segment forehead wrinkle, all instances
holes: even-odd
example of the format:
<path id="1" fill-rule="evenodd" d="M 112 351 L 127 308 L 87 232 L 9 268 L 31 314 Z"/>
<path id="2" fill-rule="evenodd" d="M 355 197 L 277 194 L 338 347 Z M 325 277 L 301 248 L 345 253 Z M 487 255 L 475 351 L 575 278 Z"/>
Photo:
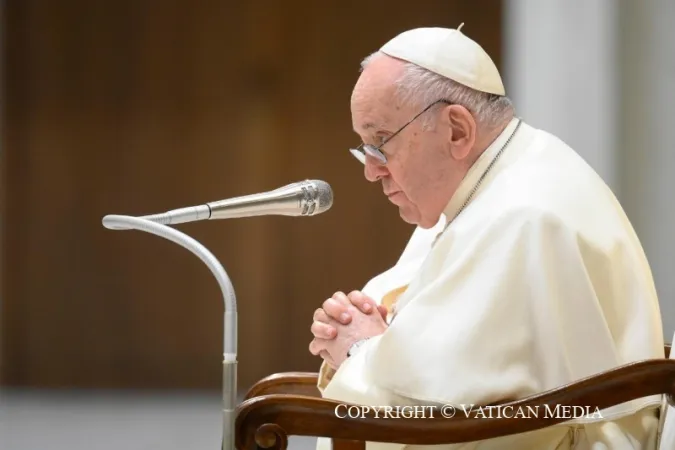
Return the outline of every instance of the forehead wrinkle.
<path id="1" fill-rule="evenodd" d="M 373 99 L 363 98 L 356 102 L 352 105 L 353 115 L 353 125 L 354 131 L 358 134 L 371 134 L 382 127 L 383 124 L 386 123 L 386 118 L 378 116 L 378 112 L 384 109 L 376 102 L 372 103 L 368 101 Z"/>
<path id="2" fill-rule="evenodd" d="M 358 133 L 371 134 L 381 131 L 386 131 L 388 126 L 393 120 L 392 116 L 393 112 L 386 95 L 381 95 L 377 92 L 369 91 L 356 95 L 352 104 L 354 130 Z"/>

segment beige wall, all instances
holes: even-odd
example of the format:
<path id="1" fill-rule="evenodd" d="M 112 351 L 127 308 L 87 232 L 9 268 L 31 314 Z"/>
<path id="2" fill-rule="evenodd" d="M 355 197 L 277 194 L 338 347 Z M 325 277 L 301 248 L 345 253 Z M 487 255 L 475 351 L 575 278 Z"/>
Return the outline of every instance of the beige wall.
<path id="1" fill-rule="evenodd" d="M 500 11 L 498 2 L 429 1 L 421 8 L 407 2 L 225 1 L 200 2 L 119 0 L 110 2 L 21 0 L 5 4 L 6 60 L 3 127 L 2 331 L 2 381 L 9 385 L 49 387 L 96 387 L 219 388 L 222 354 L 222 299 L 212 275 L 193 255 L 173 244 L 140 232 L 114 232 L 102 228 L 101 217 L 110 213 L 138 215 L 271 189 L 304 178 L 324 179 L 334 187 L 335 205 L 326 215 L 299 219 L 271 217 L 180 226 L 217 255 L 232 278 L 239 302 L 239 384 L 243 389 L 267 374 L 289 370 L 316 370 L 320 362 L 308 353 L 312 312 L 335 291 L 360 288 L 367 280 L 394 263 L 411 231 L 381 194 L 381 188 L 365 182 L 360 164 L 346 150 L 359 142 L 351 127 L 349 99 L 361 59 L 402 30 L 429 24 L 454 27 L 465 21 L 464 31 L 479 40 L 500 64 Z"/>

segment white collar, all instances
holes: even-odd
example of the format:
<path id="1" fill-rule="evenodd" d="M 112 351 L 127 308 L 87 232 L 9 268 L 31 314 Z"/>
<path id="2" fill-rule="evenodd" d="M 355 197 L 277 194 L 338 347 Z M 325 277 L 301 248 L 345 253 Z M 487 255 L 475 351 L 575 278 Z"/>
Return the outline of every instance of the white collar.
<path id="1" fill-rule="evenodd" d="M 446 217 L 446 227 L 454 220 L 461 210 L 475 186 L 493 161 L 502 148 L 512 136 L 521 119 L 514 117 L 505 128 L 479 157 L 469 170 L 456 190 L 443 212 Z"/>

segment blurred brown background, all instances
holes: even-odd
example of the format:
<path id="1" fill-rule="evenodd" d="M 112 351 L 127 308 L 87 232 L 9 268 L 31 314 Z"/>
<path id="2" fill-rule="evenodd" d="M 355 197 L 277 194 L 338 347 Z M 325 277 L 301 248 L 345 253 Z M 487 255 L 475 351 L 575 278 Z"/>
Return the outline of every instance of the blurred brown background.
<path id="1" fill-rule="evenodd" d="M 328 213 L 312 218 L 269 217 L 189 224 L 179 227 L 208 247 L 224 265 L 233 282 L 239 305 L 239 385 L 243 390 L 265 375 L 286 370 L 316 370 L 320 362 L 308 353 L 312 312 L 334 291 L 358 289 L 373 276 L 394 264 L 413 228 L 400 220 L 396 209 L 362 176 L 362 167 L 346 150 L 360 141 L 351 128 L 349 101 L 361 59 L 403 30 L 419 26 L 455 27 L 466 21 L 463 31 L 479 42 L 501 66 L 501 6 L 499 1 L 436 0 L 424 2 L 424 7 L 405 1 L 257 1 L 15 0 L 3 4 L 2 229 L 1 381 L 5 386 L 89 388 L 220 388 L 222 352 L 222 299 L 214 278 L 197 258 L 177 245 L 138 231 L 113 232 L 100 225 L 104 214 L 141 215 L 271 189 L 306 178 L 324 179 L 334 187 L 335 204 Z"/>

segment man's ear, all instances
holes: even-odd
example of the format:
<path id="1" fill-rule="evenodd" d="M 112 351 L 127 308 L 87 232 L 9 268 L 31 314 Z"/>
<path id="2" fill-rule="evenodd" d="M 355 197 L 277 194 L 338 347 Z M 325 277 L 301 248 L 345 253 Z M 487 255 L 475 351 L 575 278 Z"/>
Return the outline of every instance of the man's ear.
<path id="1" fill-rule="evenodd" d="M 465 107 L 458 105 L 451 105 L 446 109 L 447 119 L 450 125 L 449 136 L 448 135 L 452 157 L 457 160 L 463 160 L 467 158 L 476 141 L 477 129 L 477 124 L 471 113 Z"/>

